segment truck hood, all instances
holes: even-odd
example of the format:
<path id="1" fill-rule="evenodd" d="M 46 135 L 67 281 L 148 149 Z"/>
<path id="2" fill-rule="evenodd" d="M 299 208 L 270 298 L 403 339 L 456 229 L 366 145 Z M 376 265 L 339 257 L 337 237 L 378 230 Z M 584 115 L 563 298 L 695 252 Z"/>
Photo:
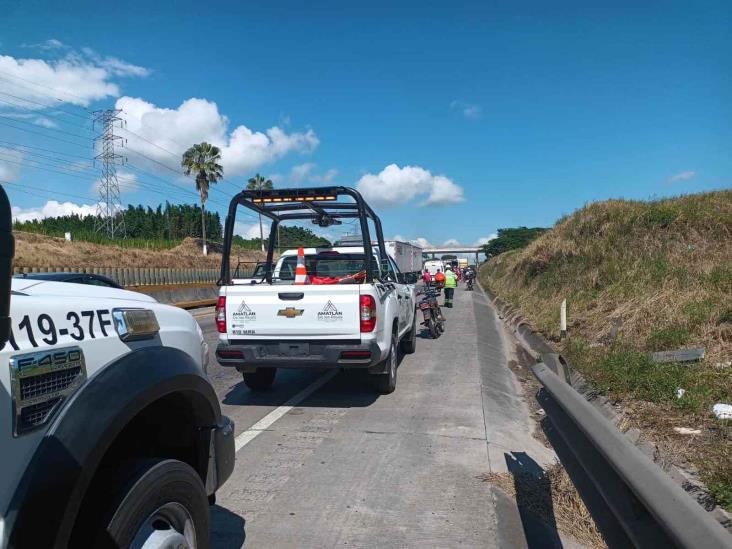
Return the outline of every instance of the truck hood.
<path id="1" fill-rule="evenodd" d="M 137 301 L 151 303 L 157 302 L 153 297 L 137 292 L 91 285 L 63 282 L 45 281 L 29 279 L 18 279 L 12 278 L 12 291 L 34 296 L 55 296 L 109 299 L 116 299 L 128 301 Z"/>

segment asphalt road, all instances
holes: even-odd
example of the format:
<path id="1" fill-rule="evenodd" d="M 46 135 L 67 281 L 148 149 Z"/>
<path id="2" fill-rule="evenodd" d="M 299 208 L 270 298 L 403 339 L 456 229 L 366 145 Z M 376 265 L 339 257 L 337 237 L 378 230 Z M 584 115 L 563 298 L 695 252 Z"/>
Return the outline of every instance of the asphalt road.
<path id="1" fill-rule="evenodd" d="M 477 478 L 488 471 L 534 471 L 554 461 L 554 454 L 531 435 L 534 427 L 517 381 L 507 366 L 516 357 L 514 344 L 481 291 L 467 292 L 461 286 L 456 292 L 456 307 L 446 310 L 447 332 L 437 340 L 419 337 L 416 354 L 404 356 L 399 368 L 397 389 L 392 395 L 380 396 L 371 389 L 367 375 L 359 372 L 329 372 L 279 371 L 272 391 L 251 393 L 235 370 L 220 367 L 212 356 L 209 374 L 226 414 L 235 420 L 237 431 L 237 463 L 233 475 L 217 495 L 217 504 L 212 511 L 212 546 L 219 548 L 435 547 L 562 547 L 557 532 L 534 523 L 502 492 Z M 210 309 L 194 313 L 213 351 L 217 337 Z"/>

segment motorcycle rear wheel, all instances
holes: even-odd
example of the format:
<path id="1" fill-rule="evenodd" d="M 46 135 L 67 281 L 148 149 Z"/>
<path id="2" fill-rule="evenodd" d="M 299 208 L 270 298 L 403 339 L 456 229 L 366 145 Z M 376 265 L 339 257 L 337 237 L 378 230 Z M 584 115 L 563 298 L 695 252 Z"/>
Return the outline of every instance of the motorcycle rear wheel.
<path id="1" fill-rule="evenodd" d="M 436 323 L 434 319 L 429 319 L 427 322 L 427 326 L 430 334 L 433 339 L 437 339 L 439 336 L 439 332 Z"/>

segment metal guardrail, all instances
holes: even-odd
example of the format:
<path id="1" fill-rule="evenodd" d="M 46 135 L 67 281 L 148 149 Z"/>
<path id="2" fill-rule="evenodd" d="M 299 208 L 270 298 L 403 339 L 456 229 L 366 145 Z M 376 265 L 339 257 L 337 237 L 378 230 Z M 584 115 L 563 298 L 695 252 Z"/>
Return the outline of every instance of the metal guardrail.
<path id="1" fill-rule="evenodd" d="M 545 364 L 539 363 L 532 367 L 532 372 L 543 386 L 546 393 L 540 399 L 548 418 L 608 509 L 621 529 L 612 546 L 625 546 L 629 543 L 640 548 L 673 547 L 701 549 L 732 548 L 732 536 L 678 485 L 636 447 L 587 400 Z"/>

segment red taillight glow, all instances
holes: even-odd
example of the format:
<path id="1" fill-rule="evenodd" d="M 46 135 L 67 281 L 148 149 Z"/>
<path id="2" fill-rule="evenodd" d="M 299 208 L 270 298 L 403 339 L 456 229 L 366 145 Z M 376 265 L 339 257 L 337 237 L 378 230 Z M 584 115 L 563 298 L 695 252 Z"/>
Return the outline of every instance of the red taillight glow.
<path id="1" fill-rule="evenodd" d="M 371 359 L 371 351 L 342 351 L 340 355 L 341 359 Z"/>
<path id="2" fill-rule="evenodd" d="M 218 332 L 221 333 L 226 333 L 226 296 L 219 296 L 216 307 L 215 312 L 215 320 Z"/>
<path id="3" fill-rule="evenodd" d="M 370 332 L 374 331 L 376 324 L 376 305 L 374 297 L 369 295 L 360 295 L 360 332 Z"/>

